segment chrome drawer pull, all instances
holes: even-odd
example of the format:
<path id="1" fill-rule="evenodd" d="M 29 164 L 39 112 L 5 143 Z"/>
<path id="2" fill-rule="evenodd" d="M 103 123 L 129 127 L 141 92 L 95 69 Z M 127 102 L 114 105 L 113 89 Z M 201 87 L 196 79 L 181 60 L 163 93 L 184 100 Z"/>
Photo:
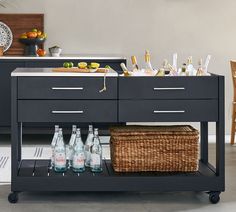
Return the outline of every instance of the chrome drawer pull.
<path id="1" fill-rule="evenodd" d="M 185 88 L 183 87 L 165 87 L 167 88 L 163 87 L 155 87 L 154 90 L 157 91 L 170 90 L 185 90 Z"/>
<path id="2" fill-rule="evenodd" d="M 154 113 L 185 113 L 185 110 L 169 111 L 164 111 L 158 110 L 154 110 Z"/>
<path id="3" fill-rule="evenodd" d="M 85 112 L 83 111 L 52 111 L 53 114 L 82 114 Z"/>
<path id="4" fill-rule="evenodd" d="M 53 87 L 50 89 L 55 90 L 82 90 L 85 88 L 81 87 Z"/>

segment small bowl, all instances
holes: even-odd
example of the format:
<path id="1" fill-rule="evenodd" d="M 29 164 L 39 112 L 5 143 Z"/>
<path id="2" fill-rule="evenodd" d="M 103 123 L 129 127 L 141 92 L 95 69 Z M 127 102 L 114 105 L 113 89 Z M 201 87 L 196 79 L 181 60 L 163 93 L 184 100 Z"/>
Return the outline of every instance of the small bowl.
<path id="1" fill-rule="evenodd" d="M 49 48 L 49 51 L 52 57 L 59 57 L 62 51 L 63 50 L 59 47 L 58 46 L 54 46 L 54 47 Z"/>
<path id="2" fill-rule="evenodd" d="M 97 69 L 89 69 L 90 73 L 93 73 L 97 71 Z"/>

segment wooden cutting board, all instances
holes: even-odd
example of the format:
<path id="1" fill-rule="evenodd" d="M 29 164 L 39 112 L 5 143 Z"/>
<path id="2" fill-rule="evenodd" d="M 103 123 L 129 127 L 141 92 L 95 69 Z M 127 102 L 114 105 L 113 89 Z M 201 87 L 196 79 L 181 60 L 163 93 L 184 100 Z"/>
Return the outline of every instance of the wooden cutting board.
<path id="1" fill-rule="evenodd" d="M 34 28 L 36 28 L 42 31 L 44 31 L 44 14 L 0 14 L 0 21 L 4 23 L 9 26 L 13 34 L 13 41 L 11 47 L 3 54 L 6 55 L 24 55 L 24 44 L 23 44 L 19 42 L 19 38 L 22 33 L 30 31 Z M 43 47 L 43 45 L 39 47 Z"/>
<path id="2" fill-rule="evenodd" d="M 95 72 L 91 72 L 90 69 L 81 69 L 76 67 L 70 68 L 66 68 L 61 67 L 57 68 L 53 68 L 52 71 L 55 72 L 61 72 L 68 73 L 66 72 L 75 73 L 105 73 L 109 71 L 109 69 L 103 68 L 98 68 Z"/>

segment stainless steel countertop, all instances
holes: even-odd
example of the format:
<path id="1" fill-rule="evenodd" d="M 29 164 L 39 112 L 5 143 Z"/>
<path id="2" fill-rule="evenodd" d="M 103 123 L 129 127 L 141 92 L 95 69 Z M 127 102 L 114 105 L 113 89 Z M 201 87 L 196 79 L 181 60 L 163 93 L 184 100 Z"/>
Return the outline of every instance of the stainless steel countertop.
<path id="1" fill-rule="evenodd" d="M 41 60 L 54 60 L 52 59 L 58 60 L 62 59 L 63 60 L 72 60 L 76 59 L 83 60 L 118 60 L 127 59 L 124 57 L 119 55 L 111 54 L 106 55 L 94 54 L 65 54 L 58 57 L 53 57 L 49 55 L 43 56 L 45 57 L 31 56 L 1 56 L 0 59 L 1 60 L 21 59 L 25 59 L 34 60 L 34 59 Z"/>
<path id="2" fill-rule="evenodd" d="M 15 77 L 22 76 L 27 77 L 34 76 L 32 77 L 49 76 L 56 77 L 60 76 L 75 77 L 104 77 L 104 73 L 81 73 L 63 72 L 54 72 L 53 73 L 52 68 L 18 68 L 10 74 L 12 75 L 10 76 Z M 118 73 L 113 70 L 109 70 L 109 72 L 105 75 L 108 77 L 118 77 Z"/>

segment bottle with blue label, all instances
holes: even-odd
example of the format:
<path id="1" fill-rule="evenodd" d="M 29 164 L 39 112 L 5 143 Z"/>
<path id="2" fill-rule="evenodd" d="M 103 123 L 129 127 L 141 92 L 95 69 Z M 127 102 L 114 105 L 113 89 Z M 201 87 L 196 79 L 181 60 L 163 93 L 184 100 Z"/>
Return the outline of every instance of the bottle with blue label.
<path id="1" fill-rule="evenodd" d="M 94 135 L 93 130 L 93 126 L 91 125 L 89 125 L 89 129 L 87 138 L 85 144 L 85 165 L 86 167 L 90 167 L 91 153 L 91 147 L 93 144 Z"/>
<path id="2" fill-rule="evenodd" d="M 95 128 L 94 131 L 94 137 L 93 144 L 91 148 L 91 156 L 90 167 L 92 172 L 102 172 L 102 148 L 101 146 L 97 128 Z"/>
<path id="3" fill-rule="evenodd" d="M 77 173 L 84 172 L 85 170 L 85 161 L 84 146 L 83 142 L 82 142 L 80 129 L 77 129 L 76 134 L 76 138 L 74 147 L 74 151 L 72 163 L 72 167 L 73 171 Z"/>
<path id="4" fill-rule="evenodd" d="M 51 164 L 50 168 L 51 170 L 54 166 L 54 159 L 55 161 L 54 156 L 54 151 L 55 147 L 59 132 L 59 125 L 55 125 L 55 129 L 53 138 L 51 144 Z"/>
<path id="5" fill-rule="evenodd" d="M 56 144 L 54 150 L 54 155 L 55 159 L 54 162 L 54 168 L 55 172 L 65 172 L 67 168 L 66 165 L 66 150 L 64 141 L 63 136 L 62 128 L 60 128 Z"/>

